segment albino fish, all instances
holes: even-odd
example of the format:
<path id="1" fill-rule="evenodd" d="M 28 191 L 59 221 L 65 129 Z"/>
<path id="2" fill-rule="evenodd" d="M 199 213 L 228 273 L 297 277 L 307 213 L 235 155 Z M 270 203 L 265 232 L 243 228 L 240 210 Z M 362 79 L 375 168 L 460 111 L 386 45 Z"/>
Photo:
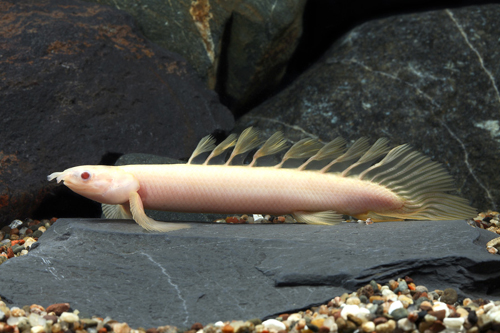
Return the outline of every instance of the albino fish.
<path id="1" fill-rule="evenodd" d="M 75 192 L 102 204 L 104 214 L 108 218 L 133 219 L 146 230 L 165 232 L 189 227 L 183 224 L 158 222 L 146 216 L 144 209 L 184 212 L 209 213 L 224 213 L 231 212 L 252 213 L 259 212 L 277 215 L 292 214 L 297 221 L 314 224 L 336 224 L 342 222 L 342 213 L 361 219 L 371 218 L 375 221 L 390 221 L 406 219 L 429 220 L 464 219 L 475 216 L 476 212 L 465 199 L 445 192 L 454 190 L 453 180 L 441 165 L 414 151 L 407 145 L 401 145 L 391 149 L 386 138 L 379 139 L 370 147 L 366 138 L 359 139 L 346 151 L 344 139 L 338 138 L 326 144 L 312 139 L 303 139 L 289 148 L 278 164 L 271 166 L 260 166 L 267 155 L 275 155 L 288 147 L 282 132 L 274 133 L 254 154 L 250 164 L 236 163 L 235 157 L 253 151 L 263 143 L 258 137 L 258 131 L 251 127 L 242 132 L 238 139 L 234 133 L 216 147 L 214 137 L 208 136 L 202 139 L 186 164 L 103 166 L 79 166 L 49 175 L 47 179 L 61 181 Z M 201 164 L 195 164 L 193 160 L 203 158 L 203 153 L 210 154 Z M 225 153 L 233 147 L 230 157 L 224 162 Z M 303 163 L 298 167 L 290 167 L 294 160 Z M 218 158 L 223 164 L 214 164 Z"/>

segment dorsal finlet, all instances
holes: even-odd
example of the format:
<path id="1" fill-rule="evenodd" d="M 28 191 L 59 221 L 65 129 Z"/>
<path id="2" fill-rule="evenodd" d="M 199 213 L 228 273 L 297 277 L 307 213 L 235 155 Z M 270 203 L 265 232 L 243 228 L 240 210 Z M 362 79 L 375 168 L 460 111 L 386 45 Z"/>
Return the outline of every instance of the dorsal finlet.
<path id="1" fill-rule="evenodd" d="M 344 177 L 348 176 L 354 169 L 364 164 L 372 163 L 376 159 L 390 151 L 390 147 L 388 146 L 389 140 L 386 138 L 379 138 L 366 152 L 360 157 L 358 161 L 354 163 L 343 171 L 341 175 Z M 365 168 L 366 170 L 366 165 Z"/>
<path id="2" fill-rule="evenodd" d="M 258 136 L 260 132 L 252 127 L 249 127 L 243 131 L 237 141 L 234 149 L 230 156 L 225 165 L 229 165 L 235 156 L 242 154 L 251 150 L 259 146 L 262 142 Z"/>
<path id="3" fill-rule="evenodd" d="M 228 136 L 225 140 L 218 145 L 217 146 L 207 158 L 203 165 L 207 165 L 212 158 L 218 156 L 231 147 L 235 145 L 237 139 L 237 135 L 233 133 Z"/>
<path id="4" fill-rule="evenodd" d="M 319 150 L 315 155 L 311 157 L 297 169 L 299 170 L 304 170 L 307 165 L 313 161 L 319 161 L 328 159 L 332 160 L 343 154 L 345 151 L 346 142 L 342 137 L 338 137 L 328 143 Z"/>
<path id="5" fill-rule="evenodd" d="M 284 135 L 281 131 L 277 131 L 277 132 L 273 134 L 255 154 L 254 154 L 252 162 L 248 165 L 251 167 L 254 166 L 258 158 L 269 155 L 275 154 L 285 149 L 287 145 L 287 141 L 284 137 Z"/>
<path id="6" fill-rule="evenodd" d="M 320 172 L 324 173 L 328 171 L 333 165 L 344 162 L 356 159 L 361 157 L 370 147 L 368 141 L 367 137 L 361 137 L 342 155 L 331 162 L 323 168 Z"/>
<path id="7" fill-rule="evenodd" d="M 199 155 L 205 152 L 212 151 L 215 147 L 215 138 L 211 135 L 209 135 L 202 138 L 193 152 L 187 163 L 187 164 L 191 164 L 192 160 Z"/>
<path id="8" fill-rule="evenodd" d="M 297 159 L 308 158 L 316 154 L 323 146 L 320 142 L 315 139 L 307 138 L 301 140 L 296 143 L 287 151 L 283 157 L 281 162 L 274 167 L 278 168 L 282 166 L 286 160 L 291 159 Z"/>

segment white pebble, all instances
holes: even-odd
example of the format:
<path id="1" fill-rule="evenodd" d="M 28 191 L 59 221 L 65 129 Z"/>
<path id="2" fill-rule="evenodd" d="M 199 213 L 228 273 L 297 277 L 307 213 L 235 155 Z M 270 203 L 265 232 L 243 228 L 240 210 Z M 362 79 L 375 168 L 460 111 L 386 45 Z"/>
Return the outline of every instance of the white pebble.
<path id="1" fill-rule="evenodd" d="M 219 321 L 215 323 L 214 326 L 217 327 L 223 327 L 224 325 L 225 324 L 221 321 Z"/>
<path id="2" fill-rule="evenodd" d="M 404 307 L 401 301 L 397 300 L 399 301 L 392 302 L 389 308 L 388 313 L 390 314 L 395 310 L 401 308 L 403 308 Z"/>
<path id="3" fill-rule="evenodd" d="M 465 318 L 459 317 L 455 318 L 444 318 L 443 323 L 444 326 L 448 329 L 462 330 L 463 329 L 463 325 L 465 321 Z"/>
<path id="4" fill-rule="evenodd" d="M 359 312 L 359 306 L 357 305 L 347 305 L 347 304 L 342 308 L 341 313 L 341 315 L 343 319 L 347 320 L 347 315 L 350 314 L 354 315 L 356 317 Z"/>
<path id="5" fill-rule="evenodd" d="M 416 325 L 407 318 L 403 318 L 399 320 L 398 320 L 397 324 L 398 328 L 402 329 L 404 331 L 411 331 L 416 330 Z"/>
<path id="6" fill-rule="evenodd" d="M 31 327 L 31 333 L 38 333 L 45 332 L 45 327 L 43 326 L 38 326 L 40 325 Z"/>
<path id="7" fill-rule="evenodd" d="M 445 310 L 446 314 L 445 313 L 445 317 L 448 317 L 449 315 L 449 309 L 446 303 L 441 302 L 437 301 L 434 301 L 433 310 L 434 311 L 436 311 Z"/>
<path id="8" fill-rule="evenodd" d="M 278 331 L 282 330 L 286 330 L 286 328 L 285 324 L 280 321 L 273 319 L 268 319 L 262 323 L 263 326 L 269 330 L 272 329 L 274 329 Z"/>
<path id="9" fill-rule="evenodd" d="M 7 324 L 11 326 L 14 326 L 18 324 L 20 320 L 24 319 L 28 319 L 25 317 L 18 317 L 10 316 L 7 320 Z"/>
<path id="10" fill-rule="evenodd" d="M 492 302 L 489 303 L 485 305 L 484 306 L 483 308 L 485 312 L 486 313 L 495 307 L 494 303 Z"/>
<path id="11" fill-rule="evenodd" d="M 70 312 L 63 312 L 60 316 L 59 320 L 62 321 L 69 323 L 73 323 L 78 321 L 79 319 L 78 315 L 75 314 Z"/>
<path id="12" fill-rule="evenodd" d="M 35 313 L 31 313 L 28 318 L 31 326 L 43 326 L 46 324 L 46 320 L 42 317 L 39 315 Z"/>
<path id="13" fill-rule="evenodd" d="M 333 317 L 329 317 L 323 322 L 323 326 L 329 328 L 330 330 L 330 332 L 337 331 L 338 328 L 334 318 Z"/>
<path id="14" fill-rule="evenodd" d="M 363 320 L 364 321 L 369 321 L 371 319 L 372 315 L 369 309 L 360 307 L 358 312 L 357 317 Z"/>
<path id="15" fill-rule="evenodd" d="M 302 315 L 301 315 L 298 313 L 294 313 L 292 314 L 286 319 L 290 322 L 298 321 L 298 320 L 302 319 Z"/>
<path id="16" fill-rule="evenodd" d="M 375 324 L 371 321 L 367 321 L 362 324 L 361 328 L 363 332 L 371 332 L 375 331 Z"/>

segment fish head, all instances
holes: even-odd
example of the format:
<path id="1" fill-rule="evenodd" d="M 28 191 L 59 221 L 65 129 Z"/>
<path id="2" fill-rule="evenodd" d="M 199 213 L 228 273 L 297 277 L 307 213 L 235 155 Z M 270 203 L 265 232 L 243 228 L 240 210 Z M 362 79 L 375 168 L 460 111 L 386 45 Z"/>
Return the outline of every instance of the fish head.
<path id="1" fill-rule="evenodd" d="M 130 192 L 137 192 L 140 186 L 138 180 L 130 173 L 124 171 L 118 167 L 114 166 L 106 166 L 87 165 L 83 166 L 79 166 L 67 169 L 61 172 L 56 172 L 51 174 L 47 177 L 49 181 L 56 179 L 58 183 L 62 182 L 73 191 L 89 199 L 105 204 L 122 204 L 128 201 Z"/>

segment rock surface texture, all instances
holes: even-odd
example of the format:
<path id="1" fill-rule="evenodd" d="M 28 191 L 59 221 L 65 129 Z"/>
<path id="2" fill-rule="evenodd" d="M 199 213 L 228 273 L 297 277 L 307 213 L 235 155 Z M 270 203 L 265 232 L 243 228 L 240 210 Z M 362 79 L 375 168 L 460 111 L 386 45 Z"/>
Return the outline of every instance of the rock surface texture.
<path id="1" fill-rule="evenodd" d="M 187 59 L 210 88 L 218 90 L 234 108 L 238 108 L 247 103 L 264 91 L 273 89 L 280 81 L 284 73 L 288 62 L 297 46 L 302 30 L 302 18 L 306 0 L 239 0 L 233 1 L 185 0 L 169 1 L 147 0 L 89 0 L 95 2 L 111 5 L 128 12 L 135 18 L 146 37 L 166 49 L 178 53 Z"/>
<path id="2" fill-rule="evenodd" d="M 483 6 L 444 10 L 387 18 L 369 22 L 357 27 L 332 46 L 322 60 L 301 76 L 284 91 L 241 118 L 235 131 L 239 132 L 250 125 L 260 127 L 268 137 L 278 129 L 285 131 L 286 137 L 296 140 L 304 136 L 317 137 L 327 142 L 339 135 L 350 140 L 365 136 L 371 137 L 373 142 L 380 137 L 388 137 L 394 145 L 408 143 L 431 158 L 444 164 L 456 180 L 459 191 L 479 209 L 497 209 L 500 204 L 500 181 L 496 167 L 500 162 L 500 116 L 500 54 L 497 47 L 500 30 L 500 5 Z"/>
<path id="3" fill-rule="evenodd" d="M 392 222 L 371 225 L 348 223 L 334 227 L 306 225 L 221 225 L 193 223 L 191 228 L 164 234 L 147 233 L 132 221 L 106 220 L 60 219 L 39 238 L 40 245 L 26 255 L 2 263 L 0 271 L 0 294 L 10 305 L 38 304 L 45 306 L 55 303 L 68 302 L 85 315 L 108 315 L 119 321 L 125 321 L 132 327 L 153 327 L 169 324 L 189 328 L 195 321 L 204 324 L 220 320 L 248 319 L 291 310 L 326 301 L 345 292 L 351 292 L 375 279 L 381 283 L 393 278 L 411 276 L 416 284 L 438 289 L 445 285 L 458 291 L 459 297 L 469 296 L 474 298 L 497 299 L 500 295 L 500 256 L 487 253 L 485 243 L 497 235 L 488 231 L 471 227 L 464 221 Z M 23 281 L 21 293 L 19 282 Z"/>
<path id="4" fill-rule="evenodd" d="M 46 177 L 49 173 L 77 165 L 99 163 L 102 157 L 108 153 L 140 152 L 162 154 L 177 158 L 189 156 L 201 137 L 216 130 L 230 130 L 235 122 L 229 110 L 220 104 L 215 93 L 207 89 L 181 57 L 163 49 L 144 39 L 135 27 L 130 16 L 111 7 L 71 0 L 46 0 L 36 1 L 0 0 L 0 42 L 2 49 L 0 60 L 0 95 L 2 115 L 0 149 L 0 222 L 10 222 L 13 218 L 29 217 L 49 190 Z"/>

